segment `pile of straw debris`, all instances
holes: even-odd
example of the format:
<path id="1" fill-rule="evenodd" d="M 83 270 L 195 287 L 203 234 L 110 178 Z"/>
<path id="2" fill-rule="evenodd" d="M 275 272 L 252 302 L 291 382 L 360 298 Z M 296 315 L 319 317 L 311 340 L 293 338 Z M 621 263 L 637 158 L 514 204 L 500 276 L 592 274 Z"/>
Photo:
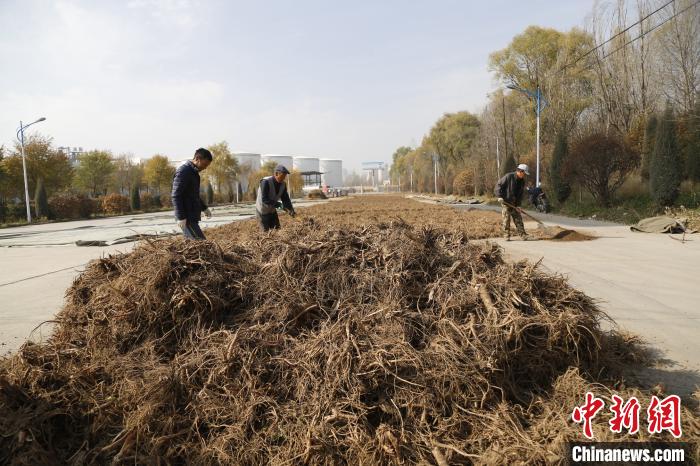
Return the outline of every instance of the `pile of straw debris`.
<path id="1" fill-rule="evenodd" d="M 341 229 L 307 220 L 279 231 L 234 242 L 166 240 L 145 243 L 129 254 L 109 257 L 91 263 L 70 289 L 54 335 L 44 344 L 28 344 L 0 364 L 0 463 L 19 464 L 315 464 L 452 464 L 563 461 L 563 441 L 581 438 L 581 428 L 568 419 L 588 388 L 602 394 L 607 388 L 591 383 L 609 380 L 613 361 L 622 357 L 599 328 L 602 315 L 590 298 L 568 286 L 564 278 L 543 274 L 534 264 L 505 262 L 495 245 L 469 243 L 463 234 L 398 222 Z M 686 433 L 698 435 L 697 416 L 685 410 Z M 603 439 L 607 430 L 603 424 L 597 432 Z"/>

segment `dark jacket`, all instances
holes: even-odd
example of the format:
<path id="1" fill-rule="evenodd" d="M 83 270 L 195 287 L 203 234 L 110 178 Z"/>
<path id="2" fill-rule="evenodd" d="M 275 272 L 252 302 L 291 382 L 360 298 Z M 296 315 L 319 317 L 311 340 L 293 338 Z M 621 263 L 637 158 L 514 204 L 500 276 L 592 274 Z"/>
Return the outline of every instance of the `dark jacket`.
<path id="1" fill-rule="evenodd" d="M 191 160 L 177 167 L 174 177 L 172 192 L 172 201 L 175 211 L 175 215 L 178 220 L 186 219 L 189 222 L 199 222 L 201 219 L 201 214 L 207 207 L 201 199 L 200 194 L 200 178 L 199 171 Z"/>
<path id="2" fill-rule="evenodd" d="M 514 171 L 503 176 L 496 184 L 494 192 L 497 197 L 503 198 L 505 202 L 514 206 L 519 206 L 522 200 L 525 190 L 525 179 L 518 179 Z"/>
<path id="3" fill-rule="evenodd" d="M 272 175 L 261 179 L 256 200 L 256 208 L 257 212 L 263 215 L 267 215 L 276 213 L 276 206 L 280 200 L 285 210 L 294 210 L 285 183 L 278 183 Z"/>

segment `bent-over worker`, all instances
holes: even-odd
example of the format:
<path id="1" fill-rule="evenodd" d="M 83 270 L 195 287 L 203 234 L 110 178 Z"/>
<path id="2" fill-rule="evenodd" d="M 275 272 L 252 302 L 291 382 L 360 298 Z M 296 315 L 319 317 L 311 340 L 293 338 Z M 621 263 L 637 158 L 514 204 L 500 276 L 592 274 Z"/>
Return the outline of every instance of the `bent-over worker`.
<path id="1" fill-rule="evenodd" d="M 195 153 L 193 159 L 186 162 L 178 167 L 174 175 L 172 193 L 172 201 L 178 226 L 182 229 L 184 236 L 189 239 L 204 240 L 205 237 L 199 225 L 202 211 L 210 219 L 211 211 L 200 197 L 200 177 L 199 172 L 206 169 L 213 160 L 211 152 L 203 148 L 198 148 Z"/>
<path id="2" fill-rule="evenodd" d="M 263 231 L 268 231 L 271 229 L 280 229 L 280 224 L 277 209 L 283 208 L 287 213 L 293 217 L 296 215 L 290 199 L 285 181 L 286 177 L 289 173 L 286 167 L 282 165 L 278 165 L 275 169 L 273 175 L 261 179 L 256 198 L 256 215 Z"/>
<path id="3" fill-rule="evenodd" d="M 508 173 L 501 178 L 497 183 L 495 189 L 495 193 L 502 208 L 502 225 L 504 238 L 509 241 L 510 239 L 510 221 L 512 217 L 518 233 L 523 240 L 527 240 L 528 236 L 524 228 L 522 217 L 520 211 L 520 205 L 525 192 L 525 179 L 529 172 L 527 165 L 519 164 L 515 172 Z"/>

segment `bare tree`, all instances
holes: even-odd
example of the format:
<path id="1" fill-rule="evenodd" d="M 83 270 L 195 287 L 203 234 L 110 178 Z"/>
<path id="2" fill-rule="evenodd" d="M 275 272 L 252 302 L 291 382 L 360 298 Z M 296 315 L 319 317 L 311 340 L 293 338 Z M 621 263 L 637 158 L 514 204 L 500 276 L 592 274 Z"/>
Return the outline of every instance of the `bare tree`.
<path id="1" fill-rule="evenodd" d="M 658 37 L 661 51 L 660 55 L 664 80 L 664 95 L 669 100 L 683 113 L 689 113 L 694 107 L 697 96 L 700 89 L 700 7 L 695 0 L 678 0 L 662 12 L 670 20 L 659 29 Z"/>

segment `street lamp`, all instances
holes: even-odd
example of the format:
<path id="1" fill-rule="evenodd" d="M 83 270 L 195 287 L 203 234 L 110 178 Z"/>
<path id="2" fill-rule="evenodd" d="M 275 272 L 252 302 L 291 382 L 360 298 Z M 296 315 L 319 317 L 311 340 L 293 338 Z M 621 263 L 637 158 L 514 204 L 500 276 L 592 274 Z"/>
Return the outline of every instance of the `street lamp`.
<path id="1" fill-rule="evenodd" d="M 24 130 L 33 124 L 45 121 L 46 117 L 42 117 L 31 123 L 24 125 L 20 120 L 20 127 L 17 132 L 17 137 L 20 141 L 21 147 L 22 162 L 23 166 L 23 171 L 25 194 L 25 198 L 27 218 L 28 223 L 31 223 L 31 216 L 29 196 L 26 163 L 24 145 Z"/>
<path id="2" fill-rule="evenodd" d="M 438 192 L 438 185 L 437 181 L 438 173 L 438 164 L 439 158 L 438 154 L 434 153 L 432 154 L 432 158 L 434 165 L 434 183 L 435 193 L 437 196 Z"/>
<path id="3" fill-rule="evenodd" d="M 519 91 L 527 95 L 529 99 L 534 99 L 536 104 L 535 111 L 536 109 L 536 186 L 540 187 L 540 113 L 547 105 L 546 100 L 542 97 L 540 88 L 538 83 L 535 92 L 525 89 L 519 87 L 514 84 L 510 84 L 506 86 L 509 89 Z"/>

